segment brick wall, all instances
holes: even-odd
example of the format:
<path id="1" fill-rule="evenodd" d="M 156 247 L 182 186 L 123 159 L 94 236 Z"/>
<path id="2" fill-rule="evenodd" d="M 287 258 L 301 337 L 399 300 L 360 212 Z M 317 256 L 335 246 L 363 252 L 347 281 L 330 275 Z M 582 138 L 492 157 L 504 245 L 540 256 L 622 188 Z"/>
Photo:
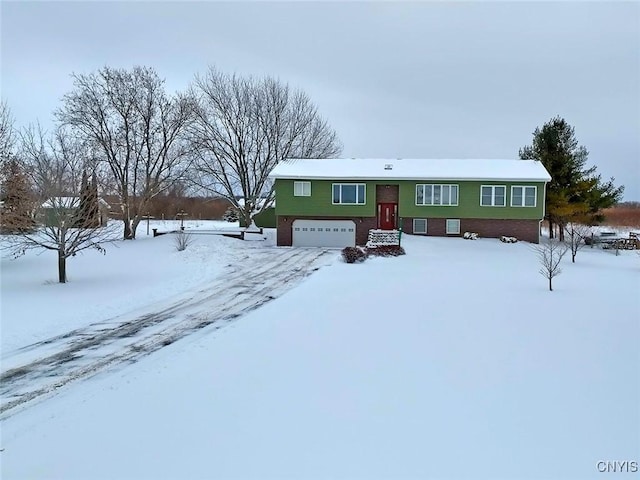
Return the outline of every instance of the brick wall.
<path id="1" fill-rule="evenodd" d="M 478 233 L 480 237 L 497 238 L 503 235 L 516 237 L 520 240 L 539 244 L 539 220 L 514 220 L 492 219 L 460 219 L 460 235 L 446 235 L 446 219 L 438 218 L 427 218 L 427 236 L 445 236 L 450 237 L 461 236 L 466 231 Z M 277 246 L 292 246 L 292 222 L 297 219 L 334 220 L 353 220 L 356 226 L 356 245 L 363 245 L 367 243 L 369 229 L 377 229 L 377 217 L 311 217 L 297 216 L 291 217 L 277 216 Z M 402 227 L 404 232 L 413 234 L 413 218 L 402 218 Z"/>
<path id="2" fill-rule="evenodd" d="M 399 193 L 399 185 L 376 185 L 376 203 L 398 203 Z"/>
<path id="3" fill-rule="evenodd" d="M 427 236 L 461 236 L 466 231 L 478 233 L 480 237 L 495 238 L 502 236 L 512 236 L 524 241 L 535 243 L 539 243 L 539 220 L 515 220 L 493 219 L 460 219 L 460 235 L 446 235 L 446 219 L 436 218 L 427 218 Z M 413 218 L 403 218 L 403 231 L 407 233 L 413 233 Z"/>

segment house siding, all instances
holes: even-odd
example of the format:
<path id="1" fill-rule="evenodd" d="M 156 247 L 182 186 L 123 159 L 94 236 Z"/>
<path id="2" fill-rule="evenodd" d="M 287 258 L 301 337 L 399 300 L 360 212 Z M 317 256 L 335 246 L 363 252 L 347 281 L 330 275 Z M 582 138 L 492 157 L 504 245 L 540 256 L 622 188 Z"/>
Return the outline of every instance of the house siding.
<path id="1" fill-rule="evenodd" d="M 463 181 L 442 180 L 430 181 L 420 181 L 404 182 L 400 184 L 400 210 L 399 215 L 403 217 L 430 218 L 474 218 L 497 219 L 541 219 L 544 215 L 544 182 L 527 182 Z M 458 206 L 432 206 L 416 205 L 415 199 L 416 185 L 421 183 L 432 184 L 454 184 L 459 186 Z M 480 194 L 482 185 L 506 185 L 506 207 L 480 206 Z M 513 186 L 537 186 L 536 207 L 511 207 L 511 188 Z"/>
<path id="2" fill-rule="evenodd" d="M 293 188 L 294 180 L 284 180 L 278 179 L 275 183 L 276 207 L 276 215 L 280 216 L 289 215 L 314 216 L 324 215 L 330 218 L 349 217 L 374 217 L 376 210 L 376 183 L 353 180 L 326 181 L 322 180 L 311 181 L 311 196 L 306 197 L 293 195 Z M 332 187 L 333 183 L 362 183 L 366 184 L 365 205 L 333 205 L 332 200 Z"/>
<path id="3" fill-rule="evenodd" d="M 293 180 L 277 179 L 275 188 L 277 201 L 276 215 L 316 215 L 369 217 L 376 215 L 376 204 L 380 202 L 399 203 L 398 217 L 433 218 L 474 218 L 497 219 L 542 219 L 544 215 L 544 199 L 545 191 L 544 182 L 508 182 L 437 180 L 411 181 L 369 181 L 347 180 L 332 181 L 326 180 L 311 180 L 311 197 L 293 197 Z M 430 206 L 416 205 L 415 200 L 416 184 L 455 184 L 459 186 L 459 197 L 458 206 Z M 364 183 L 366 187 L 366 203 L 362 205 L 332 205 L 332 187 L 333 183 Z M 480 206 L 480 193 L 482 185 L 504 185 L 506 189 L 506 207 Z M 513 185 L 522 186 L 537 186 L 536 207 L 511 207 L 511 189 Z M 397 198 L 394 191 L 397 185 Z"/>
<path id="4" fill-rule="evenodd" d="M 460 219 L 461 234 L 469 230 L 485 237 L 514 236 L 522 240 L 537 243 L 539 239 L 539 222 L 544 216 L 545 182 L 497 181 L 416 180 L 390 180 L 368 181 L 346 179 L 342 180 L 311 180 L 311 193 L 310 197 L 294 197 L 293 192 L 294 179 L 276 179 L 275 184 L 278 233 L 278 245 L 291 245 L 291 222 L 296 219 L 351 219 L 356 223 L 356 242 L 360 245 L 366 243 L 367 231 L 377 227 L 377 203 L 398 203 L 398 217 L 402 222 L 404 232 L 413 233 L 413 218 L 423 218 L 428 220 L 428 235 L 448 236 L 445 231 L 446 219 Z M 459 188 L 458 206 L 433 206 L 415 205 L 416 184 L 456 184 Z M 366 203 L 362 205 L 333 205 L 332 200 L 332 187 L 333 183 L 361 183 L 366 185 Z M 480 206 L 481 185 L 504 185 L 506 189 L 506 203 L 505 207 Z M 536 207 L 511 207 L 511 187 L 515 186 L 537 186 Z M 294 181 L 306 181 L 302 178 Z"/>

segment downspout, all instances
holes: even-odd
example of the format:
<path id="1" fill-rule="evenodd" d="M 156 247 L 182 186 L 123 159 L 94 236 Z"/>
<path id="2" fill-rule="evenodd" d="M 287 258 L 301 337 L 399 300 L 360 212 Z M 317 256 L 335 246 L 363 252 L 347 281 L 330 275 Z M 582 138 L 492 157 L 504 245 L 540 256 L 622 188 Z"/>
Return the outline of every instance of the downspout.
<path id="1" fill-rule="evenodd" d="M 538 244 L 540 243 L 541 231 L 541 225 L 546 215 L 546 195 L 547 181 L 545 181 L 544 184 L 543 193 L 544 191 L 542 207 L 543 211 L 542 219 L 539 221 L 538 238 Z"/>

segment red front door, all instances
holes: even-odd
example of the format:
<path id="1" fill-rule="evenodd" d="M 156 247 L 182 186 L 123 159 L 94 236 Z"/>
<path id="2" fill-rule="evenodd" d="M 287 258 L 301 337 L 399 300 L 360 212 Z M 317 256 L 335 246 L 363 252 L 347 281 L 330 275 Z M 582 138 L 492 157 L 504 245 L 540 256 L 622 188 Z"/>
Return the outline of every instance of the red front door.
<path id="1" fill-rule="evenodd" d="M 396 221 L 397 213 L 397 203 L 378 203 L 378 228 L 384 230 L 391 230 L 395 229 L 397 225 Z"/>

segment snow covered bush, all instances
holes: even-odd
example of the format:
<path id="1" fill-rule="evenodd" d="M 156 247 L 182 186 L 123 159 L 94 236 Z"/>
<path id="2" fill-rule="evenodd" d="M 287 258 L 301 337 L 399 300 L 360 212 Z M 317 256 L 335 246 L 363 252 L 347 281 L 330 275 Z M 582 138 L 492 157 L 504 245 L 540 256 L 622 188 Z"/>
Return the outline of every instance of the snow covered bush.
<path id="1" fill-rule="evenodd" d="M 506 243 L 515 243 L 519 240 L 515 237 L 507 236 L 501 236 L 500 239 L 501 242 Z"/>
<path id="2" fill-rule="evenodd" d="M 358 247 L 345 247 L 342 251 L 342 256 L 345 262 L 350 263 L 363 262 L 367 257 L 367 252 L 362 249 Z"/>
<path id="3" fill-rule="evenodd" d="M 367 255 L 376 256 L 381 256 L 385 257 L 405 255 L 406 253 L 404 249 L 399 245 L 382 245 L 380 246 L 367 248 Z"/>
<path id="4" fill-rule="evenodd" d="M 469 239 L 474 240 L 478 238 L 478 233 L 472 232 L 466 232 L 463 234 L 463 238 L 465 239 Z"/>
<path id="5" fill-rule="evenodd" d="M 239 218 L 237 209 L 233 207 L 229 207 L 225 212 L 222 217 L 222 219 L 228 222 L 237 222 Z"/>

